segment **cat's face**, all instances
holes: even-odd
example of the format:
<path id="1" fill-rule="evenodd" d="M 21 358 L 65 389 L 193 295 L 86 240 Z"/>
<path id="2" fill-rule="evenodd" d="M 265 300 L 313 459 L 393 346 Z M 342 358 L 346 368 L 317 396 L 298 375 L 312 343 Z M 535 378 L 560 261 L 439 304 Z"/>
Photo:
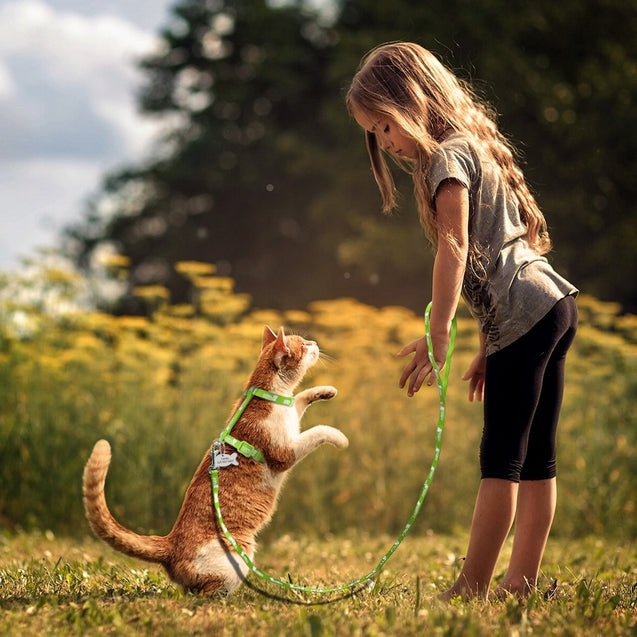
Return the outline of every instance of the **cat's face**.
<path id="1" fill-rule="evenodd" d="M 297 335 L 286 336 L 282 327 L 276 335 L 270 328 L 265 326 L 263 339 L 262 356 L 269 356 L 282 379 L 294 383 L 299 382 L 307 370 L 318 361 L 320 352 L 316 342 L 307 340 Z"/>

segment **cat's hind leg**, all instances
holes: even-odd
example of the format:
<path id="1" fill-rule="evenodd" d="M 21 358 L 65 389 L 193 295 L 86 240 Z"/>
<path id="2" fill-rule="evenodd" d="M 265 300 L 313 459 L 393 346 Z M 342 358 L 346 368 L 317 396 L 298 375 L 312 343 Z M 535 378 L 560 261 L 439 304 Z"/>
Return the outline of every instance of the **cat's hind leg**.
<path id="1" fill-rule="evenodd" d="M 339 430 L 333 427 L 325 425 L 318 425 L 303 432 L 294 440 L 292 445 L 295 456 L 295 463 L 297 463 L 322 444 L 331 444 L 340 449 L 346 448 L 349 444 L 348 438 Z"/>
<path id="2" fill-rule="evenodd" d="M 196 591 L 202 595 L 209 596 L 228 593 L 223 577 L 218 576 L 208 576 Z"/>
<path id="3" fill-rule="evenodd" d="M 212 594 L 218 591 L 220 586 L 230 593 L 237 589 L 246 578 L 249 569 L 241 557 L 220 543 L 218 539 L 214 539 L 202 546 L 196 554 L 193 566 L 197 574 L 197 579 L 201 584 L 197 587 L 206 594 Z M 248 555 L 252 560 L 254 551 L 249 549 Z"/>

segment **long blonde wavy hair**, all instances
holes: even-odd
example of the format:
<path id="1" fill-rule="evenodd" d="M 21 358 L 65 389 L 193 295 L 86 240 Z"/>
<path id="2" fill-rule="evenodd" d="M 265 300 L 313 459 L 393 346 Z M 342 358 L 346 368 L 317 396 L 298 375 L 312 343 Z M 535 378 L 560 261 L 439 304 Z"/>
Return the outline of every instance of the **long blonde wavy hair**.
<path id="1" fill-rule="evenodd" d="M 421 223 L 428 238 L 435 247 L 438 241 L 435 210 L 425 177 L 429 169 L 434 151 L 439 147 L 442 137 L 451 130 L 461 133 L 473 141 L 478 152 L 493 160 L 501 172 L 503 179 L 517 199 L 522 220 L 527 227 L 526 240 L 537 253 L 544 254 L 550 250 L 551 244 L 545 219 L 527 185 L 522 172 L 515 160 L 512 148 L 497 127 L 494 115 L 488 106 L 476 98 L 470 87 L 442 65 L 432 53 L 417 44 L 409 43 L 390 43 L 375 48 L 364 57 L 347 93 L 346 104 L 350 113 L 361 112 L 373 119 L 383 116 L 391 120 L 416 143 L 417 155 L 413 161 L 399 161 L 402 167 L 413 175 L 414 192 Z M 396 207 L 396 192 L 393 179 L 375 134 L 366 130 L 366 143 L 374 175 L 383 200 L 383 211 L 389 213 Z"/>

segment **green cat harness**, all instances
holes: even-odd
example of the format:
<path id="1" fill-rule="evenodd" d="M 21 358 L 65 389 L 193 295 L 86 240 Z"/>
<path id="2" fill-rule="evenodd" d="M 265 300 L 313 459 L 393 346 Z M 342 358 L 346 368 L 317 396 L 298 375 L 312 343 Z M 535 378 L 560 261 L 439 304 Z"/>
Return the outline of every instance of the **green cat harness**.
<path id="1" fill-rule="evenodd" d="M 225 453 L 225 445 L 226 443 L 235 448 L 237 452 L 248 458 L 251 458 L 260 462 L 265 462 L 265 459 L 260 451 L 248 442 L 238 440 L 230 434 L 233 428 L 240 418 L 248 404 L 255 396 L 264 400 L 289 407 L 293 406 L 294 402 L 294 398 L 274 394 L 253 386 L 244 392 L 244 400 L 235 412 L 225 428 L 220 435 L 218 440 L 214 442 L 210 454 L 212 458 L 211 470 L 214 468 L 220 468 L 234 464 L 239 464 L 235 461 L 236 455 L 234 457 Z"/>
<path id="2" fill-rule="evenodd" d="M 439 459 L 445 418 L 447 389 L 451 358 L 455 343 L 456 327 L 456 318 L 453 319 L 449 345 L 443 374 L 440 370 L 434 358 L 430 330 L 430 313 L 432 305 L 430 302 L 425 313 L 425 325 L 429 359 L 436 379 L 439 395 L 439 411 L 434 453 L 430 469 L 412 514 L 398 538 L 381 559 L 376 567 L 366 575 L 344 585 L 331 588 L 320 588 L 303 586 L 275 578 L 259 570 L 228 530 L 223 520 L 219 502 L 219 482 L 218 477 L 219 469 L 232 464 L 238 464 L 235 459 L 224 452 L 224 442 L 228 443 L 244 456 L 264 462 L 262 454 L 251 445 L 243 441 L 239 441 L 228 434 L 254 396 L 289 407 L 293 406 L 293 398 L 280 396 L 252 387 L 244 393 L 245 398 L 216 442 L 211 448 L 212 463 L 210 469 L 214 507 L 219 525 L 225 537 L 250 570 L 260 578 L 288 589 L 318 594 L 325 594 L 346 591 L 371 580 L 377 574 L 403 541 L 416 519 L 432 481 Z"/>

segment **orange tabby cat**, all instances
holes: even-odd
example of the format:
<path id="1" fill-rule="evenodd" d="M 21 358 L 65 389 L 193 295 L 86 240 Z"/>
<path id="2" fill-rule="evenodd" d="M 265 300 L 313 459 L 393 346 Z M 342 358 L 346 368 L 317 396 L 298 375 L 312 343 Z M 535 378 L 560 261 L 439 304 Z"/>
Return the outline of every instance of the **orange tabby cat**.
<path id="1" fill-rule="evenodd" d="M 104 486 L 111 457 L 110 446 L 104 439 L 96 443 L 84 471 L 83 482 L 84 503 L 88 520 L 96 535 L 116 549 L 130 556 L 162 564 L 171 578 L 188 590 L 211 594 L 224 589 L 230 593 L 245 580 L 248 568 L 222 535 L 214 512 L 209 471 L 211 459 L 208 453 L 203 458 L 188 488 L 174 527 L 167 536 L 141 536 L 123 527 L 112 516 L 105 501 Z M 229 465 L 219 469 L 219 499 L 224 522 L 238 543 L 252 559 L 255 551 L 255 535 L 270 519 L 275 509 L 278 495 L 288 470 L 323 443 L 329 443 L 339 448 L 348 447 L 348 438 L 336 428 L 320 425 L 300 433 L 300 420 L 306 408 L 315 401 L 335 397 L 335 387 L 321 386 L 302 391 L 296 396 L 292 408 L 253 397 L 231 432 L 236 439 L 248 442 L 263 453 L 264 463 L 238 454 Z M 266 326 L 261 355 L 246 387 L 254 386 L 282 396 L 290 396 L 307 371 L 320 358 L 317 344 L 294 335 L 286 336 L 282 327 L 276 335 Z"/>

